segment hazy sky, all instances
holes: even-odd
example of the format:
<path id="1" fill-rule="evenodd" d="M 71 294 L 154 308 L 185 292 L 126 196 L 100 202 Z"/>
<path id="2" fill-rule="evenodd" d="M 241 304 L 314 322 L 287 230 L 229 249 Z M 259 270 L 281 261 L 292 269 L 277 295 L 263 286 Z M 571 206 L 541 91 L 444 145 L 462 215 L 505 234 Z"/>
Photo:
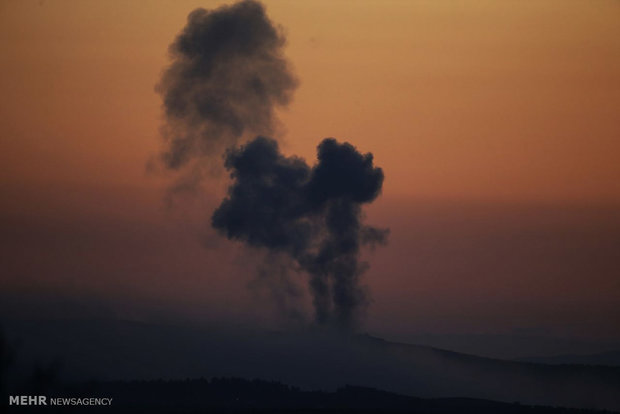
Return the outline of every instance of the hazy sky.
<path id="1" fill-rule="evenodd" d="M 271 19 L 284 27 L 288 40 L 286 53 L 301 82 L 291 106 L 280 114 L 284 151 L 313 160 L 317 143 L 327 135 L 350 141 L 363 152 L 371 151 L 386 174 L 383 196 L 369 209 L 368 222 L 393 228 L 389 246 L 368 255 L 372 267 L 365 277 L 374 298 L 368 317 L 369 329 L 389 331 L 527 331 L 579 335 L 613 335 L 620 320 L 620 265 L 616 257 L 620 239 L 620 7 L 618 1 L 270 1 L 265 3 Z M 132 312 L 128 303 L 157 304 L 161 312 L 244 316 L 262 302 L 246 290 L 254 262 L 245 251 L 219 239 L 208 228 L 209 209 L 219 201 L 205 196 L 174 212 L 164 209 L 165 176 L 146 173 L 146 162 L 160 150 L 161 100 L 153 89 L 168 61 L 166 49 L 193 8 L 221 5 L 211 1 L 47 1 L 5 1 L 0 4 L 0 175 L 3 272 L 2 289 L 41 290 L 111 299 L 121 312 Z"/>

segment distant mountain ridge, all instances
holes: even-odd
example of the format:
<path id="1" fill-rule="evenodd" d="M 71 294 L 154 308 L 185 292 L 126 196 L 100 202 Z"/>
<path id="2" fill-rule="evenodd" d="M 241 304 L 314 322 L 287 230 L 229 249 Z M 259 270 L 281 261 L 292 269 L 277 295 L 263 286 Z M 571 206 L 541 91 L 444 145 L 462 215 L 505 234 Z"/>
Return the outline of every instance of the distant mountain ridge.
<path id="1" fill-rule="evenodd" d="M 561 338 L 549 336 L 518 334 L 416 334 L 399 337 L 398 342 L 419 344 L 462 353 L 489 357 L 497 359 L 520 360 L 532 357 L 552 357 L 560 355 L 585 355 L 596 354 L 611 350 L 620 350 L 620 341 L 612 339 L 602 339 L 591 341 L 573 338 Z"/>
<path id="2" fill-rule="evenodd" d="M 545 356 L 536 356 L 516 359 L 517 361 L 557 365 L 579 365 L 602 366 L 613 366 L 620 367 L 620 350 L 615 350 L 611 351 L 603 352 L 593 354 L 577 355 L 567 354 L 569 355 Z"/>
<path id="3" fill-rule="evenodd" d="M 323 330 L 302 330 L 287 332 L 242 331 L 237 329 L 207 328 L 203 329 L 112 320 L 24 321 L 4 324 L 10 343 L 15 344 L 17 357 L 15 365 L 31 369 L 33 360 L 46 365 L 58 360 L 58 377 L 64 381 L 80 381 L 95 379 L 107 381 L 128 380 L 180 379 L 207 377 L 261 378 L 268 381 L 275 381 L 309 390 L 333 391 L 345 385 L 381 389 L 388 392 L 425 398 L 444 398 L 461 397 L 536 405 L 558 406 L 593 409 L 620 410 L 620 367 L 557 366 L 479 357 L 425 346 L 395 343 L 365 335 L 340 334 Z"/>

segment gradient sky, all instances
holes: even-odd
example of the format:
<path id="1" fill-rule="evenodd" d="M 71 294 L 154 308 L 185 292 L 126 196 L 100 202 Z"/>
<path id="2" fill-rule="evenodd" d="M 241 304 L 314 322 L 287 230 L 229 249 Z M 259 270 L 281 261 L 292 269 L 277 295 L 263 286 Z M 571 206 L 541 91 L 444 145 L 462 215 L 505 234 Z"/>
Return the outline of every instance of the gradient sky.
<path id="1" fill-rule="evenodd" d="M 368 210 L 368 222 L 392 227 L 391 245 L 368 255 L 372 267 L 365 277 L 375 299 L 368 316 L 368 329 L 385 334 L 409 332 L 541 332 L 580 336 L 620 336 L 620 263 L 617 258 L 620 236 L 620 5 L 618 1 L 279 1 L 265 2 L 270 18 L 284 27 L 289 41 L 286 52 L 301 82 L 291 106 L 280 114 L 285 153 L 314 159 L 317 142 L 330 135 L 373 153 L 386 175 L 383 197 Z M 0 2 L 0 175 L 3 272 L 0 283 L 3 291 L 43 292 L 98 299 L 121 316 L 152 312 L 224 318 L 246 318 L 265 302 L 246 289 L 255 261 L 248 252 L 220 239 L 208 229 L 209 209 L 219 201 L 214 194 L 198 197 L 173 210 L 166 209 L 163 197 L 167 177 L 146 172 L 146 162 L 160 151 L 161 101 L 153 89 L 167 63 L 166 49 L 194 7 L 216 7 L 220 1 L 47 1 Z"/>

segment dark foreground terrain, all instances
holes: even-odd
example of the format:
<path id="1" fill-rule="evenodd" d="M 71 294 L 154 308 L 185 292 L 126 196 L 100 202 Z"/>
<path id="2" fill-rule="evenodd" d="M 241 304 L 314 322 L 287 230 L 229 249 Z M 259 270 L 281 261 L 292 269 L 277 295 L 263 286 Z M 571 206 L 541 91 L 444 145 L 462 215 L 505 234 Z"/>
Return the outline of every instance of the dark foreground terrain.
<path id="1" fill-rule="evenodd" d="M 365 335 L 352 335 L 316 330 L 302 330 L 286 332 L 266 332 L 254 330 L 181 327 L 112 320 L 32 320 L 5 324 L 6 340 L 2 341 L 0 387 L 3 391 L 2 404 L 8 404 L 8 395 L 42 395 L 50 397 L 113 397 L 113 407 L 100 407 L 101 412 L 173 412 L 254 411 L 306 412 L 321 411 L 402 411 L 418 413 L 448 413 L 593 412 L 562 410 L 539 407 L 567 407 L 575 409 L 620 411 L 620 366 L 554 365 L 502 360 L 458 353 L 425 346 L 395 343 Z M 33 407 L 38 412 L 75 412 L 75 407 L 49 407 Z M 252 382 L 241 380 L 184 380 L 187 378 L 259 378 L 264 381 Z"/>
<path id="2" fill-rule="evenodd" d="M 604 413 L 600 411 L 524 405 L 517 403 L 505 403 L 479 399 L 455 398 L 421 399 L 370 388 L 346 386 L 333 392 L 317 391 L 305 391 L 276 382 L 230 378 L 216 378 L 211 380 L 200 379 L 177 381 L 138 381 L 88 382 L 59 387 L 43 392 L 48 398 L 61 397 L 98 397 L 113 398 L 111 406 L 91 407 L 61 407 L 57 406 L 35 407 L 8 407 L 10 412 L 45 412 L 62 413 L 66 412 L 163 413 L 212 413 L 217 412 L 240 413 L 324 413 L 330 412 L 363 413 L 495 413 L 532 413 L 574 413 Z M 32 396 L 32 390 L 23 389 L 24 393 Z M 3 394 L 5 408 L 9 398 Z"/>

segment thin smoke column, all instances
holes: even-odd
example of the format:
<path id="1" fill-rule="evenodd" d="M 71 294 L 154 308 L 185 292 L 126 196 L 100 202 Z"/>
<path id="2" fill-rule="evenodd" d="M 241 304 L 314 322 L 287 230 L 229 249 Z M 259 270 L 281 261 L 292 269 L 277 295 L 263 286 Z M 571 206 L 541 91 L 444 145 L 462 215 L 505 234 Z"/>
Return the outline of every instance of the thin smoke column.
<path id="1" fill-rule="evenodd" d="M 210 11 L 199 8 L 190 14 L 186 26 L 170 47 L 172 63 L 166 70 L 158 87 L 163 99 L 166 118 L 164 133 L 166 148 L 162 158 L 165 166 L 172 170 L 187 170 L 193 164 L 214 163 L 221 154 L 232 179 L 227 196 L 212 215 L 212 226 L 229 239 L 241 241 L 251 247 L 266 250 L 271 258 L 284 257 L 300 273 L 308 275 L 317 324 L 348 328 L 355 327 L 369 301 L 359 278 L 368 266 L 359 257 L 362 246 L 385 242 L 388 231 L 365 225 L 362 221 L 362 205 L 371 202 L 380 194 L 384 178 L 382 170 L 374 165 L 372 153 L 362 154 L 352 145 L 327 138 L 318 145 L 317 164 L 310 166 L 301 158 L 282 156 L 276 140 L 265 136 L 273 134 L 275 107 L 288 105 L 297 82 L 281 52 L 286 40 L 281 31 L 269 21 L 261 4 L 254 1 L 244 1 Z"/>
<path id="2" fill-rule="evenodd" d="M 309 275 L 316 320 L 320 324 L 349 328 L 355 326 L 368 299 L 358 279 L 367 266 L 358 259 L 361 245 L 386 242 L 387 231 L 362 224 L 361 206 L 374 200 L 380 193 L 384 177 L 381 169 L 374 166 L 372 154 L 361 154 L 351 144 L 338 142 L 332 138 L 324 139 L 318 147 L 318 163 L 311 168 L 300 158 L 282 156 L 275 140 L 263 137 L 259 137 L 244 146 L 229 151 L 226 160 L 226 167 L 230 170 L 233 181 L 227 197 L 213 214 L 212 225 L 229 238 L 243 241 L 249 245 L 288 255 Z"/>

